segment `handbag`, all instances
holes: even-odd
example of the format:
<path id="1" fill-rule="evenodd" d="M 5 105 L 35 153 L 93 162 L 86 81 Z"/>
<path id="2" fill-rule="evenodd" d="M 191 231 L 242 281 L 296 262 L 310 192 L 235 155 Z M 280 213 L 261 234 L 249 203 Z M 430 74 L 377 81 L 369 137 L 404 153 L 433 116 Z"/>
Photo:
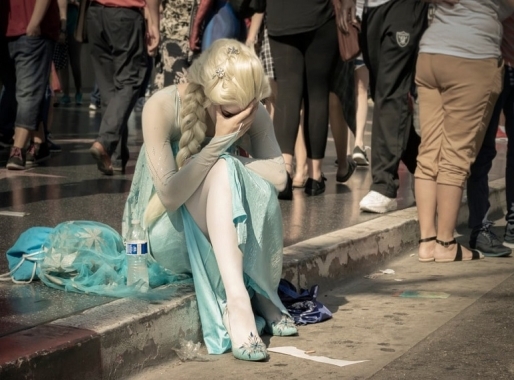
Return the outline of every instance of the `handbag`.
<path id="1" fill-rule="evenodd" d="M 297 291 L 295 286 L 285 279 L 281 279 L 278 288 L 278 294 L 282 302 L 297 325 L 301 325 L 317 323 L 332 318 L 332 313 L 322 303 L 317 300 L 318 292 L 318 285 L 314 285 L 309 290 L 300 288 L 299 292 Z"/>
<path id="2" fill-rule="evenodd" d="M 346 62 L 358 57 L 361 51 L 359 43 L 359 36 L 361 29 L 361 25 L 359 20 L 355 23 L 350 20 L 348 21 L 349 27 L 349 32 L 344 32 L 338 25 L 337 29 L 338 41 L 339 52 L 342 60 Z M 335 15 L 337 21 L 340 17 L 340 9 L 339 4 L 337 0 L 333 0 Z"/>
<path id="3" fill-rule="evenodd" d="M 80 0 L 79 13 L 77 22 L 76 27 L 74 33 L 74 37 L 77 42 L 84 43 L 88 43 L 87 32 L 87 11 L 91 0 Z"/>

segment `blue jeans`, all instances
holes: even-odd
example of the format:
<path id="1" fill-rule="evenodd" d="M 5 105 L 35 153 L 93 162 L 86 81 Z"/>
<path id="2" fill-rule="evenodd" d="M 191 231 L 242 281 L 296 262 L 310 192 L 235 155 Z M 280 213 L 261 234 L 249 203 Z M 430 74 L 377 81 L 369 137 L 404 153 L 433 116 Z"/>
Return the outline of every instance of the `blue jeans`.
<path id="1" fill-rule="evenodd" d="M 37 129 L 42 118 L 45 94 L 49 81 L 52 58 L 55 42 L 44 37 L 31 37 L 23 35 L 16 38 L 8 38 L 0 39 L 0 73 L 5 91 L 0 100 L 0 129 L 3 133 L 12 128 L 13 125 L 33 131 Z"/>
<path id="2" fill-rule="evenodd" d="M 505 65 L 503 89 L 497 101 L 480 151 L 471 167 L 470 176 L 467 181 L 467 192 L 469 212 L 468 227 L 475 230 L 480 228 L 483 224 L 488 223 L 487 214 L 490 207 L 489 198 L 488 174 L 492 166 L 492 162 L 496 155 L 496 144 L 495 140 L 501 111 L 503 110 L 505 117 L 505 127 L 508 138 L 508 143 L 505 178 L 506 182 L 506 192 L 507 210 L 506 219 L 509 224 L 514 224 L 514 70 L 512 67 Z"/>

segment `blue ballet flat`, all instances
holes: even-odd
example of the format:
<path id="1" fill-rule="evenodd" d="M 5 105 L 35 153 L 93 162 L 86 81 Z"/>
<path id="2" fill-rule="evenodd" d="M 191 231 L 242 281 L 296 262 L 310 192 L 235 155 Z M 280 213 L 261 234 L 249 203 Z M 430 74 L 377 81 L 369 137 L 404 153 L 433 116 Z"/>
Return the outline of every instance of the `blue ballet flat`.
<path id="1" fill-rule="evenodd" d="M 232 350 L 233 356 L 237 359 L 249 361 L 261 361 L 265 360 L 268 356 L 267 350 L 265 345 L 259 336 L 254 334 L 251 331 L 250 334 L 246 341 L 238 347 L 235 347 L 232 343 Z M 232 341 L 230 325 L 228 317 L 228 310 L 226 307 L 223 316 L 223 322 L 231 340 Z"/>
<path id="2" fill-rule="evenodd" d="M 290 336 L 297 335 L 298 331 L 295 325 L 293 318 L 287 315 L 283 315 L 279 322 L 272 322 L 267 325 L 267 332 L 271 333 L 274 336 Z"/>

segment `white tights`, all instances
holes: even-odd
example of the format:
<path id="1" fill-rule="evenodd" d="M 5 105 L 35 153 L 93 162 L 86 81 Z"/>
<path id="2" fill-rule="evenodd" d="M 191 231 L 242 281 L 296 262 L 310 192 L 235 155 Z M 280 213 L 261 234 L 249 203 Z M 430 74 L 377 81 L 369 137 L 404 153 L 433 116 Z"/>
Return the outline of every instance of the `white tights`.
<path id="1" fill-rule="evenodd" d="M 226 161 L 221 158 L 211 169 L 202 183 L 186 203 L 186 207 L 198 226 L 211 243 L 225 289 L 229 314 L 230 332 L 233 346 L 239 346 L 246 341 L 250 333 L 258 335 L 249 295 L 244 284 L 243 273 L 243 255 L 238 246 L 237 235 L 232 216 L 232 197 Z"/>

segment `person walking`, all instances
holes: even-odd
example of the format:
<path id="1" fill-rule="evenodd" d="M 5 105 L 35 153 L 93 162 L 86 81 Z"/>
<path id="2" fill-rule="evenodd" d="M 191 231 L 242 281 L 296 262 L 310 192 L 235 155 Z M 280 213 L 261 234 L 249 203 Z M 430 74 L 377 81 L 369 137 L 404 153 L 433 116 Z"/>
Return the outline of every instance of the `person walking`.
<path id="1" fill-rule="evenodd" d="M 89 150 L 97 164 L 98 170 L 107 175 L 113 175 L 111 156 L 120 142 L 122 144 L 121 151 L 122 171 L 128 160 L 129 152 L 126 145 L 127 121 L 138 97 L 147 69 L 148 61 L 147 54 L 154 55 L 159 44 L 159 0 L 93 0 L 89 6 L 87 18 L 89 43 L 91 47 L 91 55 L 96 78 L 100 91 L 102 102 L 107 105 L 103 115 L 98 137 Z M 145 13 L 147 25 L 145 27 Z"/>
<path id="2" fill-rule="evenodd" d="M 371 166 L 372 182 L 369 193 L 359 203 L 361 211 L 376 213 L 384 213 L 398 209 L 396 198 L 399 185 L 398 171 L 400 160 L 404 162 L 410 172 L 414 173 L 416 166 L 416 158 L 420 139 L 414 129 L 410 100 L 410 92 L 413 82 L 419 42 L 427 26 L 428 2 L 414 0 L 365 0 L 360 43 L 365 64 L 369 70 L 370 90 L 374 105 L 371 144 Z M 341 17 L 348 19 L 342 21 L 347 24 L 350 16 L 355 22 L 356 0 L 341 0 Z"/>
<path id="3" fill-rule="evenodd" d="M 60 21 L 57 0 L 10 0 L 0 2 L 0 55 L 0 77 L 4 87 L 4 92 L 1 98 L 0 109 L 0 129 L 6 135 L 9 126 L 14 125 L 14 140 L 10 152 L 7 164 L 7 169 L 14 170 L 22 170 L 26 168 L 26 161 L 28 151 L 34 157 L 39 155 L 39 151 L 46 142 L 42 126 L 43 110 L 46 92 L 50 76 L 52 59 L 55 43 L 59 39 Z M 29 145 L 31 138 L 35 139 L 35 144 Z M 46 144 L 43 149 L 47 148 Z"/>
<path id="4" fill-rule="evenodd" d="M 333 7 L 330 0 L 273 0 L 267 2 L 267 24 L 278 89 L 274 120 L 277 139 L 281 148 L 289 176 L 287 189 L 292 188 L 293 165 L 294 150 L 300 122 L 300 111 L 303 100 L 304 110 L 304 133 L 307 152 L 308 176 L 304 190 L 307 195 L 319 195 L 325 192 L 325 178 L 322 173 L 322 165 L 327 143 L 330 83 L 338 52 L 337 47 L 337 33 Z M 283 199 L 292 198 L 292 191 L 287 191 L 288 197 Z"/>

